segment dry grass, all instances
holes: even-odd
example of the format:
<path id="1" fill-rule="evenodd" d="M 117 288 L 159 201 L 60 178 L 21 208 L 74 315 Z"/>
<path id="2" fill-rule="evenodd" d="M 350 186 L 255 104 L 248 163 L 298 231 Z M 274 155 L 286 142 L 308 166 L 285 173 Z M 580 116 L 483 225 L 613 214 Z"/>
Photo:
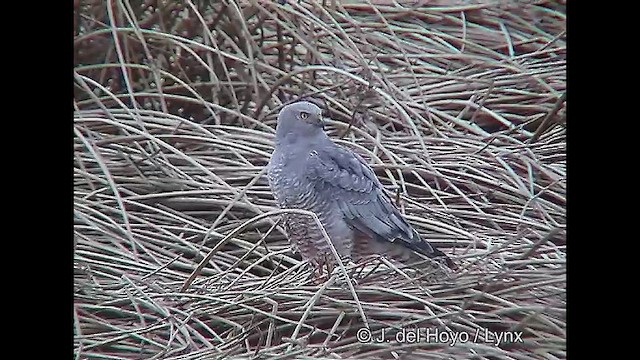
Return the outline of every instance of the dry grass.
<path id="1" fill-rule="evenodd" d="M 230 1 L 221 2 L 83 1 L 76 6 L 75 129 L 74 347 L 77 359 L 160 358 L 166 359 L 257 358 L 396 358 L 553 359 L 566 357 L 566 186 L 565 75 L 564 4 L 550 1 L 506 2 L 415 1 L 404 7 L 388 1 L 360 2 Z M 319 285 L 308 277 L 313 272 L 290 251 L 263 172 L 271 152 L 277 110 L 286 101 L 306 95 L 326 106 L 331 137 L 365 156 L 418 231 L 452 257 L 461 267 L 450 282 L 438 283 L 404 276 L 406 270 L 382 265 L 364 270 L 345 265 L 358 278 L 352 292 L 339 271 Z M 459 337 L 455 343 L 395 341 L 395 333 L 415 329 Z M 367 325 L 376 337 L 384 331 L 389 342 L 358 342 L 357 331 Z M 496 343 L 490 332 L 521 335 L 523 341 Z"/>

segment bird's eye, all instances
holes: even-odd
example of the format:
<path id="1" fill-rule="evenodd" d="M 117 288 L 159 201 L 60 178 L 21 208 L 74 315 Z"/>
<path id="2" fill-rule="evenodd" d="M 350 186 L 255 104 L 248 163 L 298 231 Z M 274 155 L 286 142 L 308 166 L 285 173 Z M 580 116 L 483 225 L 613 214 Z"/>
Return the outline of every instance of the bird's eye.
<path id="1" fill-rule="evenodd" d="M 308 118 L 309 114 L 310 113 L 304 112 L 300 112 L 300 117 L 302 120 L 306 120 Z"/>

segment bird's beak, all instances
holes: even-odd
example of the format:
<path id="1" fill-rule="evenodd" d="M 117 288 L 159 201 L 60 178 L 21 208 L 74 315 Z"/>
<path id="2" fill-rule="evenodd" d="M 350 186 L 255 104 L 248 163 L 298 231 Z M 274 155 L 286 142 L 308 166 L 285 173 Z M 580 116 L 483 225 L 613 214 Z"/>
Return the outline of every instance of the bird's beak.
<path id="1" fill-rule="evenodd" d="M 321 113 L 317 115 L 321 126 L 323 129 L 324 131 L 326 123 L 328 119 L 329 118 L 323 117 L 322 113 Z"/>

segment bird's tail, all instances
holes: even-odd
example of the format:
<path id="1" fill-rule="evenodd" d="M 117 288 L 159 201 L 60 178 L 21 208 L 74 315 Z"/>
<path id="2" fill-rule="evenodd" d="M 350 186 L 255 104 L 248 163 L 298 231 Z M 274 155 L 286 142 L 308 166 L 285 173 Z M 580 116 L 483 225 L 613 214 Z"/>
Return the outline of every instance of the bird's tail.
<path id="1" fill-rule="evenodd" d="M 434 248 L 434 251 L 432 255 L 426 255 L 436 260 L 440 260 L 444 262 L 445 265 L 449 268 L 455 271 L 458 267 L 448 256 L 441 251 L 437 249 Z"/>
<path id="2" fill-rule="evenodd" d="M 456 270 L 458 268 L 456 264 L 444 253 L 440 250 L 436 248 L 431 244 L 427 241 L 420 238 L 419 234 L 415 231 L 413 241 L 403 241 L 404 245 L 412 250 L 442 263 L 452 270 Z"/>

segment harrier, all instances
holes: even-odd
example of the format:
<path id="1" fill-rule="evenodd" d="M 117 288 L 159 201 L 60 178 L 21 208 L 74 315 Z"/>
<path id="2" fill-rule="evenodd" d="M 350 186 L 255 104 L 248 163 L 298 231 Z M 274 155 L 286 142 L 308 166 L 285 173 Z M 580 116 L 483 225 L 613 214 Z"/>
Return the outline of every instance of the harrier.
<path id="1" fill-rule="evenodd" d="M 313 103 L 302 101 L 285 106 L 278 114 L 274 152 L 268 166 L 268 178 L 271 189 L 278 206 L 283 209 L 303 209 L 315 213 L 328 234 L 333 245 L 340 256 L 357 262 L 375 255 L 381 255 L 400 263 L 425 259 L 421 256 L 438 260 L 451 268 L 455 268 L 454 263 L 442 252 L 421 238 L 384 192 L 382 185 L 369 165 L 356 153 L 333 142 L 324 131 L 321 109 Z M 327 261 L 334 261 L 330 247 L 313 218 L 302 214 L 287 213 L 284 217 L 284 227 L 290 241 L 304 259 L 319 267 Z"/>

